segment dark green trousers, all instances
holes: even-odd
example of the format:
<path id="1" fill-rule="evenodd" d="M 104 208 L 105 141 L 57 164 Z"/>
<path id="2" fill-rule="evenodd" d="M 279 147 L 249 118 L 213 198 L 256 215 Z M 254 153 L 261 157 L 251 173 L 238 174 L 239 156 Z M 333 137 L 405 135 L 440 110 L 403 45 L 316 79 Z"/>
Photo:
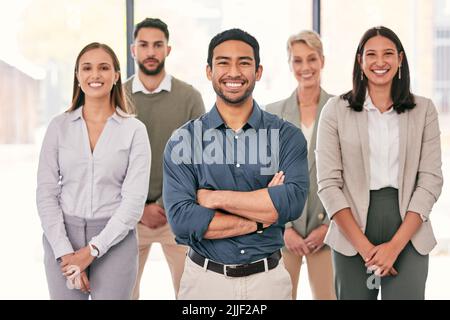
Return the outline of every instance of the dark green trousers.
<path id="1" fill-rule="evenodd" d="M 386 300 L 398 299 L 421 300 L 425 299 L 425 287 L 428 271 L 429 256 L 418 254 L 410 241 L 395 261 L 394 267 L 398 272 L 398 276 L 376 277 L 373 272 L 368 271 L 363 260 L 359 254 L 352 256 L 346 256 L 332 250 L 336 294 L 338 299 L 343 300 L 349 299 L 356 300 L 376 300 L 381 289 L 381 299 Z M 399 209 L 398 198 L 398 190 L 393 188 L 385 188 L 380 190 L 370 192 L 370 204 L 368 212 L 367 225 L 365 234 L 372 244 L 377 245 L 387 242 L 392 239 L 402 222 Z"/>

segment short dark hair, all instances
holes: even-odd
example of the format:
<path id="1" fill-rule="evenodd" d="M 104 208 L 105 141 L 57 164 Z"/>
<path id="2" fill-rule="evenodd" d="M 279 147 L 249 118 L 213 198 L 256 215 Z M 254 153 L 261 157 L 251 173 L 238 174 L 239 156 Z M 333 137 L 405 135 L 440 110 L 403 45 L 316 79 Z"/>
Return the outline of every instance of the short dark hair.
<path id="1" fill-rule="evenodd" d="M 259 48 L 259 44 L 255 37 L 246 32 L 242 30 L 237 28 L 233 28 L 222 32 L 218 34 L 212 38 L 209 45 L 208 52 L 207 62 L 210 67 L 212 67 L 212 63 L 213 53 L 214 49 L 220 44 L 226 41 L 231 40 L 236 40 L 244 42 L 249 45 L 253 48 L 254 55 L 256 68 L 258 68 L 260 64 Z"/>
<path id="2" fill-rule="evenodd" d="M 353 89 L 350 91 L 342 95 L 341 98 L 349 102 L 349 107 L 355 111 L 359 112 L 362 111 L 366 96 L 367 84 L 367 77 L 363 74 L 363 80 L 361 80 L 361 76 L 362 70 L 358 58 L 359 54 L 362 57 L 364 51 L 364 47 L 368 40 L 376 36 L 382 36 L 389 39 L 394 43 L 399 54 L 403 51 L 403 58 L 401 66 L 401 79 L 398 79 L 398 71 L 395 77 L 394 75 L 391 91 L 391 95 L 394 110 L 399 114 L 415 107 L 414 97 L 410 90 L 410 74 L 408 62 L 405 51 L 401 42 L 397 35 L 391 30 L 383 26 L 379 26 L 370 29 L 365 32 L 360 41 L 356 52 L 353 73 Z"/>
<path id="3" fill-rule="evenodd" d="M 135 26 L 134 35 L 134 39 L 136 39 L 138 34 L 139 30 L 143 28 L 155 28 L 161 30 L 164 34 L 168 42 L 169 38 L 169 32 L 167 24 L 165 23 L 161 20 L 157 18 L 146 18 L 140 22 Z"/>

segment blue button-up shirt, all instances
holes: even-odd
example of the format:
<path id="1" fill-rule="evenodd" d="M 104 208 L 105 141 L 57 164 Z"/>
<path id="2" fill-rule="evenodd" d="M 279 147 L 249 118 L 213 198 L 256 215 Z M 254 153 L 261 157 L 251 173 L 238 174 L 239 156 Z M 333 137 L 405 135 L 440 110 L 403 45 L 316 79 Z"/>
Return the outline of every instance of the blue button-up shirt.
<path id="1" fill-rule="evenodd" d="M 236 132 L 228 128 L 221 117 L 216 106 L 209 112 L 197 119 L 187 123 L 173 134 L 166 146 L 164 157 L 163 197 L 168 219 L 179 243 L 188 245 L 196 251 L 211 260 L 226 264 L 244 264 L 266 257 L 284 245 L 283 238 L 284 226 L 286 222 L 295 220 L 300 216 L 306 199 L 309 183 L 306 141 L 301 131 L 290 123 L 260 109 L 255 101 L 250 118 L 244 127 Z M 196 200 L 197 189 L 224 190 L 246 192 L 266 188 L 276 172 L 282 170 L 285 175 L 284 184 L 268 188 L 269 195 L 278 213 L 278 221 L 260 234 L 255 233 L 222 239 L 205 239 L 204 235 L 216 211 L 200 206 Z"/>

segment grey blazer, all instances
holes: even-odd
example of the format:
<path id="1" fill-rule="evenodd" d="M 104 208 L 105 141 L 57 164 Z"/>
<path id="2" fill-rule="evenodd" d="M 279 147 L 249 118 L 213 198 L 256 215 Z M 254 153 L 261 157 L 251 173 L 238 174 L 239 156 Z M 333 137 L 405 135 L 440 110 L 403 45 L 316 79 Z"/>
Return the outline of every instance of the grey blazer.
<path id="1" fill-rule="evenodd" d="M 314 151 L 316 147 L 316 141 L 318 120 L 321 110 L 331 96 L 322 89 L 321 90 L 320 97 L 318 105 L 316 119 L 310 144 L 308 147 L 308 162 L 310 181 L 310 187 L 306 204 L 299 219 L 289 223 L 285 226 L 293 227 L 302 237 L 306 237 L 313 230 L 322 224 L 329 224 L 329 220 L 324 208 L 317 194 L 317 186 L 316 163 L 314 155 Z M 291 122 L 299 128 L 301 128 L 301 118 L 298 106 L 297 91 L 295 90 L 289 98 L 270 104 L 266 106 L 266 111 L 274 114 L 287 121 Z"/>
<path id="2" fill-rule="evenodd" d="M 361 230 L 365 233 L 369 204 L 370 162 L 367 111 L 356 112 L 348 107 L 348 102 L 338 97 L 329 100 L 322 110 L 319 122 L 316 151 L 318 190 L 319 196 L 331 219 L 331 223 L 325 241 L 333 249 L 347 256 L 356 255 L 357 251 L 341 232 L 332 218 L 337 211 L 349 207 Z M 399 163 L 399 202 L 400 214 L 403 220 L 408 211 L 419 213 L 425 220 L 411 240 L 414 247 L 422 255 L 428 254 L 435 247 L 436 242 L 429 217 L 432 207 L 437 200 L 441 192 L 443 181 L 441 166 L 441 154 L 440 133 L 437 110 L 431 100 L 423 97 L 415 96 L 416 107 L 399 115 L 400 138 Z"/>

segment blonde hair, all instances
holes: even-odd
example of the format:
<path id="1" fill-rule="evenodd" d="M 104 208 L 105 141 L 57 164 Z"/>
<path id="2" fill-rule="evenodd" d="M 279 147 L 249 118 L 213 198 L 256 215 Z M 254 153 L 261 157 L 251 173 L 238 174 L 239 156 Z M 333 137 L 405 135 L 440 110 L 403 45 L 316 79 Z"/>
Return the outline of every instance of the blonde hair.
<path id="1" fill-rule="evenodd" d="M 315 32 L 310 30 L 304 30 L 300 32 L 289 37 L 287 42 L 287 46 L 288 60 L 290 61 L 291 57 L 292 47 L 295 43 L 304 43 L 308 46 L 316 51 L 322 59 L 324 56 L 323 51 L 323 47 L 322 42 L 319 35 Z"/>

